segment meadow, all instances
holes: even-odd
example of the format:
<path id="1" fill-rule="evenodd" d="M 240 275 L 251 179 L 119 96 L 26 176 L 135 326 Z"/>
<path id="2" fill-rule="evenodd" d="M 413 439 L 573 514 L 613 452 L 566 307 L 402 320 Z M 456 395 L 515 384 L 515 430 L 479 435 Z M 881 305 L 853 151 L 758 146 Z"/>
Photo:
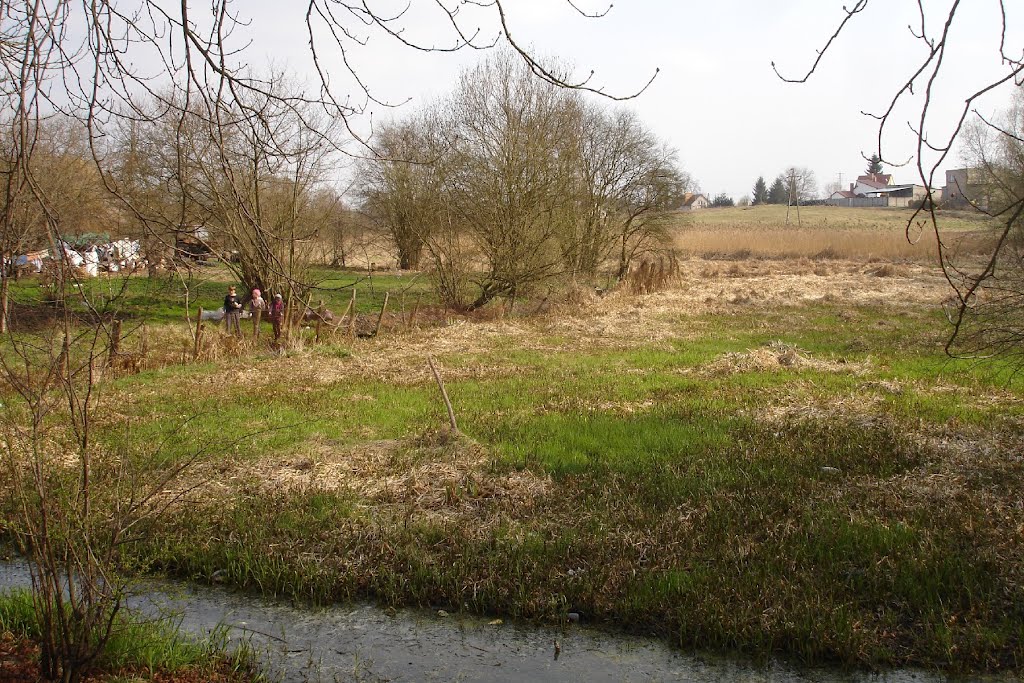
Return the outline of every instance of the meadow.
<path id="1" fill-rule="evenodd" d="M 407 302 L 376 338 L 333 334 L 280 355 L 263 343 L 236 343 L 215 330 L 198 362 L 177 346 L 189 342 L 176 285 L 142 278 L 130 284 L 133 316 L 147 322 L 153 353 L 141 372 L 104 379 L 94 428 L 101 450 L 112 462 L 130 458 L 153 476 L 198 453 L 199 457 L 165 493 L 175 502 L 153 533 L 127 551 L 154 571 L 317 604 L 356 599 L 559 623 L 574 612 L 585 623 L 663 637 L 679 646 L 865 667 L 916 665 L 959 671 L 1019 671 L 1024 663 L 1024 462 L 1024 381 L 1008 364 L 951 360 L 942 349 L 948 333 L 940 307 L 948 286 L 928 260 L 822 250 L 764 213 L 749 225 L 711 211 L 681 218 L 677 240 L 693 249 L 668 289 L 650 294 L 573 290 L 556 301 L 464 318 L 439 312 L 410 321 L 413 297 L 430 310 L 429 281 L 406 274 L 374 275 L 374 293 L 359 284 L 360 313 L 373 322 L 384 291 Z M 872 225 L 836 226 L 830 210 L 828 223 L 805 228 L 823 233 L 898 231 L 900 219 L 879 213 Z M 325 273 L 339 289 L 326 295 L 337 312 L 348 302 L 346 287 L 366 274 Z M 459 432 L 452 432 L 428 359 L 435 359 L 458 420 Z M 699 248 L 691 239 L 696 231 L 744 234 L 746 240 Z M 218 303 L 225 279 L 213 272 L 199 297 Z M 983 234 L 985 225 L 966 220 L 958 232 Z"/>
<path id="2" fill-rule="evenodd" d="M 937 259 L 937 240 L 929 213 L 916 214 L 912 209 L 867 208 L 849 208 L 825 206 L 800 207 L 799 216 L 795 207 L 788 207 L 780 205 L 764 205 L 755 207 L 736 207 L 677 214 L 671 222 L 678 250 L 691 256 L 749 254 L 775 258 L 810 257 L 935 263 Z M 993 245 L 989 218 L 975 212 L 937 211 L 937 216 L 946 246 L 963 258 L 985 253 Z"/>

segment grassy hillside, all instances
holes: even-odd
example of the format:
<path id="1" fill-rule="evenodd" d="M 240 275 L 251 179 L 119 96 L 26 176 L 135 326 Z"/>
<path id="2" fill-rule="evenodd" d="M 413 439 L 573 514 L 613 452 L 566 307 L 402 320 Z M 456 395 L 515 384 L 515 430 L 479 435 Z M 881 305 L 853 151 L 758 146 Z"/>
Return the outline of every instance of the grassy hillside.
<path id="1" fill-rule="evenodd" d="M 815 257 L 898 260 L 937 263 L 936 239 L 929 217 L 923 214 L 914 218 L 914 210 L 881 208 L 801 207 L 799 221 L 795 207 L 790 208 L 787 225 L 787 206 L 764 205 L 755 207 L 734 207 L 675 214 L 670 224 L 678 249 L 683 253 L 697 255 L 725 255 L 736 254 L 775 257 Z M 944 240 L 961 254 L 969 257 L 983 252 L 991 246 L 993 224 L 989 218 L 975 212 L 939 212 L 938 219 Z"/>

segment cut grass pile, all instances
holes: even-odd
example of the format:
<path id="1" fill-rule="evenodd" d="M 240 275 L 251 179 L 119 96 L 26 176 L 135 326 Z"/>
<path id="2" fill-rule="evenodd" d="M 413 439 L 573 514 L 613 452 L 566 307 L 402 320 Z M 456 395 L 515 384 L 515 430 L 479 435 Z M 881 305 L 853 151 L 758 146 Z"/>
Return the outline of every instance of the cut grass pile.
<path id="1" fill-rule="evenodd" d="M 936 273 L 910 264 L 880 275 L 876 263 L 792 261 L 685 261 L 679 287 L 640 298 L 618 293 L 536 318 L 467 323 L 317 348 L 282 358 L 259 353 L 207 364 L 163 367 L 102 385 L 95 431 L 103 451 L 115 458 L 142 452 L 171 433 L 153 470 L 186 457 L 201 443 L 211 448 L 168 495 L 187 495 L 150 538 L 129 551 L 171 574 L 204 579 L 215 575 L 238 587 L 315 602 L 373 597 L 381 601 L 554 621 L 575 610 L 590 622 L 667 637 L 677 644 L 872 666 L 916 664 L 958 670 L 1019 670 L 1024 660 L 1024 509 L 1021 505 L 1024 385 L 1006 366 L 955 363 L 942 356 L 942 280 Z M 437 358 L 464 434 L 446 434 L 444 407 L 426 361 L 427 355 Z"/>

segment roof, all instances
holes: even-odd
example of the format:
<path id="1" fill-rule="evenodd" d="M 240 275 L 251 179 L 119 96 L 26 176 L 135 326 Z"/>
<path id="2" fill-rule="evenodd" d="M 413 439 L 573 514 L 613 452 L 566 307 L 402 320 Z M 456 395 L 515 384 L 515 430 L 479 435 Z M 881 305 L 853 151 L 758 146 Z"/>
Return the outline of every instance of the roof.
<path id="1" fill-rule="evenodd" d="M 850 191 L 844 190 L 839 190 L 832 193 L 829 198 L 843 198 L 850 199 L 858 197 L 856 194 Z"/>
<path id="2" fill-rule="evenodd" d="M 910 189 L 912 189 L 916 186 L 913 184 L 905 184 L 901 185 L 890 185 L 882 188 L 878 188 L 872 194 L 886 194 L 895 192 L 900 191 L 904 191 Z"/>
<path id="3" fill-rule="evenodd" d="M 690 206 L 696 202 L 699 198 L 703 198 L 706 203 L 708 201 L 706 197 L 702 194 L 698 193 L 699 194 L 686 193 L 683 200 L 682 205 L 683 207 Z"/>
<path id="4" fill-rule="evenodd" d="M 892 174 L 868 174 L 857 177 L 857 183 L 873 187 L 880 188 L 889 186 L 893 184 Z"/>

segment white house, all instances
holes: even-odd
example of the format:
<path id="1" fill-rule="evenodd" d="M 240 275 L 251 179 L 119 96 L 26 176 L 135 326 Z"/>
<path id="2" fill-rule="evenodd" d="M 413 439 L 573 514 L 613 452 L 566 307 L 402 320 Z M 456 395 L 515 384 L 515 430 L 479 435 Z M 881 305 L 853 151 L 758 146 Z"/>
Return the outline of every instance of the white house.
<path id="1" fill-rule="evenodd" d="M 682 211 L 694 211 L 708 208 L 710 206 L 710 202 L 703 194 L 685 193 L 683 198 L 683 202 L 681 208 Z"/>

